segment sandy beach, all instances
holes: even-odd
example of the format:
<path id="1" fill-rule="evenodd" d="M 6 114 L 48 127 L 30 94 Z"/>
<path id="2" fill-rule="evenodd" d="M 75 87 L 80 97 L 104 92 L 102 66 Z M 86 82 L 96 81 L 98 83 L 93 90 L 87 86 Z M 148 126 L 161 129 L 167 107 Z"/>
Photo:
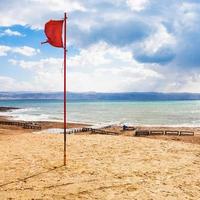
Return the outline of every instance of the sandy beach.
<path id="1" fill-rule="evenodd" d="M 193 199 L 195 200 L 200 198 L 200 176 L 199 172 L 200 160 L 200 146 L 192 142 L 176 141 L 142 137 L 129 137 L 122 135 L 117 136 L 84 134 L 70 135 L 67 136 L 68 146 L 68 161 L 67 166 L 63 167 L 63 136 L 59 134 L 50 134 L 32 133 L 26 130 L 9 129 L 1 126 L 0 131 L 0 199 L 92 199 L 168 199 Z"/>
<path id="2" fill-rule="evenodd" d="M 10 0 L 6 1 L 0 0 L 0 130 L 0 200 L 200 200 L 200 0 L 187 1 L 130 0 L 59 0 Z"/>

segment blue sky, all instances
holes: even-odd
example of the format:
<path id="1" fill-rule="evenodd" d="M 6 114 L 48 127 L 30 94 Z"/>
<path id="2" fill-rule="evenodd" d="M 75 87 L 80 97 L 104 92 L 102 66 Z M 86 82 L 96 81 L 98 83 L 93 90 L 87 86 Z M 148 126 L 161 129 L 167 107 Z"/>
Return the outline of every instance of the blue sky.
<path id="1" fill-rule="evenodd" d="M 90 91 L 105 92 L 153 91 L 162 92 L 200 92 L 200 1 L 196 0 L 108 0 L 59 0 L 24 0 L 18 1 L 14 0 L 0 1 L 0 91 L 62 91 L 63 85 L 63 53 L 62 49 L 54 48 L 47 44 L 42 46 L 40 42 L 46 40 L 43 31 L 44 24 L 50 19 L 61 19 L 65 10 L 68 14 L 67 34 L 68 54 L 67 67 L 68 90 L 76 92 Z"/>

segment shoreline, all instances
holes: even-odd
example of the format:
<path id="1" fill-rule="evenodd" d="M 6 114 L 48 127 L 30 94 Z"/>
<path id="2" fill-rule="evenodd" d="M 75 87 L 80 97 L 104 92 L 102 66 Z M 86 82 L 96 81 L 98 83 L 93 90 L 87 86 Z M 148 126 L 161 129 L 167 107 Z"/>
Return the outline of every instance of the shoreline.
<path id="1" fill-rule="evenodd" d="M 28 129 L 24 129 L 24 128 L 12 125 L 1 125 L 0 123 L 0 141 L 7 138 L 13 138 L 13 136 L 25 135 L 30 134 L 28 135 L 33 135 L 37 134 L 42 135 L 48 137 L 49 133 L 53 137 L 58 137 L 55 135 L 62 135 L 61 133 L 55 132 L 50 132 L 51 129 L 58 129 L 63 128 L 63 123 L 47 122 L 39 122 L 42 128 L 41 130 Z M 159 131 L 167 129 L 179 131 L 192 131 L 194 132 L 194 136 L 188 136 L 166 135 L 157 135 L 141 136 L 138 138 L 145 138 L 151 140 L 155 140 L 171 142 L 177 142 L 195 144 L 200 145 L 200 128 L 182 127 L 152 127 L 138 126 L 134 126 L 139 130 L 157 130 Z M 119 137 L 124 137 L 137 138 L 139 137 L 135 137 L 135 135 L 134 131 L 126 131 L 122 132 L 122 127 L 120 126 L 112 126 L 109 128 L 102 129 L 102 130 L 114 132 L 116 133 L 115 136 L 111 136 L 112 135 L 106 134 L 94 134 L 89 131 L 87 132 L 78 132 L 72 135 L 76 135 L 81 137 L 84 136 L 93 136 L 97 135 L 105 137 L 105 139 L 109 136 L 114 137 L 116 136 Z M 70 123 L 69 122 L 67 128 L 82 128 L 89 125 L 84 124 Z M 7 120 L 8 119 L 3 118 L 3 120 Z M 0 120 L 2 120 L 2 117 L 0 117 Z"/>
<path id="2" fill-rule="evenodd" d="M 83 124 L 95 126 L 107 124 L 119 125 L 123 125 L 124 124 L 129 126 L 144 127 L 148 127 L 146 128 L 152 127 L 156 127 L 154 128 L 160 127 L 164 127 L 169 128 L 173 127 L 178 128 L 200 128 L 200 124 L 196 123 L 175 123 L 165 123 L 169 121 L 160 122 L 162 123 L 160 124 L 156 124 L 138 123 L 123 121 L 118 120 L 116 121 L 112 119 L 111 118 L 110 122 L 103 122 L 104 121 L 103 119 L 101 120 L 102 122 L 93 120 L 94 121 L 88 121 L 84 119 L 82 119 L 78 121 L 68 121 L 69 124 Z M 27 110 L 27 108 L 14 107 L 10 107 L 0 106 L 0 117 L 4 117 L 8 119 L 6 120 L 19 121 L 30 122 L 30 121 L 34 122 L 38 122 L 45 123 L 45 122 L 52 123 L 63 123 L 62 119 L 59 117 L 54 118 L 49 116 L 50 117 L 39 117 L 36 115 L 32 115 L 30 114 L 26 116 L 26 114 L 23 118 L 20 113 L 22 113 L 18 111 L 15 112 L 15 110 L 22 110 L 22 112 L 23 114 L 23 110 Z"/>
<path id="3" fill-rule="evenodd" d="M 149 139 L 177 141 L 183 142 L 187 143 L 200 144 L 200 127 L 188 126 L 181 126 L 175 125 L 177 126 L 155 125 L 157 126 L 149 125 L 135 125 L 134 127 L 138 130 L 145 130 L 162 131 L 166 130 L 177 131 L 190 131 L 194 132 L 194 136 L 179 136 L 173 135 L 169 136 L 165 135 L 155 135 L 143 136 L 141 137 L 145 137 Z M 51 131 L 51 129 L 63 129 L 63 122 L 47 121 L 34 121 L 32 122 L 39 124 L 41 126 L 41 130 L 28 129 L 24 129 L 23 127 L 12 125 L 4 125 L 0 124 L 0 139 L 2 137 L 1 136 L 10 135 L 17 135 L 22 134 L 33 133 L 50 134 L 48 133 L 53 134 L 55 135 L 61 132 L 57 132 L 58 130 Z M 122 133 L 122 125 L 116 124 L 111 124 L 113 125 L 109 128 L 100 128 L 100 129 L 105 129 L 103 130 L 108 131 L 115 132 L 118 136 L 122 135 L 124 136 L 128 136 L 132 137 L 135 136 L 134 131 L 126 131 Z M 67 128 L 69 129 L 78 128 L 83 128 L 91 126 L 95 126 L 93 124 L 83 123 L 72 122 L 68 122 L 67 124 Z M 33 121 L 28 121 L 18 120 L 13 119 L 12 116 L 9 116 L 1 115 L 2 112 L 0 112 L 0 121 L 17 122 L 31 122 Z M 91 134 L 91 132 L 78 132 L 77 135 L 86 135 Z M 98 127 L 98 125 L 106 125 L 103 123 L 99 123 L 98 124 L 94 124 Z M 9 110 L 11 109 L 13 108 L 9 108 Z M 104 134 L 105 136 L 108 134 Z"/>
<path id="4" fill-rule="evenodd" d="M 200 125 L 181 124 L 161 124 L 155 124 L 157 125 L 151 124 L 141 124 L 125 123 L 114 122 L 106 123 L 102 122 L 94 123 L 90 122 L 72 121 L 68 121 L 67 124 L 73 125 L 71 124 L 90 126 L 95 126 L 107 124 L 122 126 L 124 124 L 128 124 L 128 126 L 140 127 L 149 128 L 192 128 L 199 128 L 200 130 Z M 46 123 L 59 124 L 63 124 L 63 121 L 61 120 L 32 120 L 34 121 L 26 120 L 20 120 L 16 119 L 12 116 L 8 115 L 1 115 L 1 110 L 0 112 L 0 120 L 16 121 L 30 122 L 41 123 L 45 124 Z M 16 109 L 18 109 L 17 107 Z"/>
<path id="5" fill-rule="evenodd" d="M 63 127 L 63 123 L 62 121 L 58 121 L 46 120 L 42 121 L 38 120 L 39 121 L 20 120 L 13 119 L 13 117 L 8 115 L 7 116 L 3 115 L 1 115 L 2 111 L 0 111 L 0 121 L 17 122 L 32 122 L 37 123 L 41 126 L 41 130 L 44 130 L 53 128 L 57 128 L 62 129 Z M 129 124 L 129 125 L 134 127 L 138 129 L 137 130 L 145 129 L 149 129 L 160 130 L 169 129 L 173 130 L 176 129 L 181 130 L 183 129 L 196 132 L 199 134 L 200 134 L 200 126 L 173 125 L 133 125 Z M 81 128 L 91 126 L 92 126 L 111 125 L 115 127 L 122 127 L 123 123 L 91 123 L 77 122 L 73 122 L 71 121 L 67 123 L 67 128 Z M 6 107 L 0 107 L 0 109 L 2 108 L 6 110 L 9 110 L 18 109 L 20 108 Z M 8 111 L 3 111 L 3 113 L 4 113 Z M 2 125 L 0 125 L 0 128 L 2 128 Z M 8 129 L 11 126 L 7 126 Z M 24 129 L 27 130 L 29 129 Z"/>

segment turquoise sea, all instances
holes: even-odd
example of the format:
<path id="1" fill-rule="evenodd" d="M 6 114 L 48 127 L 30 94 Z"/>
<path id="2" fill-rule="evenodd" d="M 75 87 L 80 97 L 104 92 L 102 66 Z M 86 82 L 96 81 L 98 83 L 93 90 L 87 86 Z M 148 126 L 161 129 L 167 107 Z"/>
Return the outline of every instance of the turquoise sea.
<path id="1" fill-rule="evenodd" d="M 94 124 L 105 123 L 124 123 L 134 125 L 149 125 L 182 126 L 200 126 L 200 101 L 194 101 L 154 101 L 153 102 L 147 101 L 107 101 L 85 102 L 69 102 L 67 105 L 68 117 L 68 121 L 73 122 L 78 122 Z M 7 115 L 11 116 L 15 119 L 19 120 L 44 121 L 48 120 L 51 121 L 62 121 L 63 117 L 63 104 L 62 100 L 0 100 L 0 106 L 9 106 L 18 107 L 22 109 L 7 112 L 5 113 L 1 113 L 1 115 Z"/>

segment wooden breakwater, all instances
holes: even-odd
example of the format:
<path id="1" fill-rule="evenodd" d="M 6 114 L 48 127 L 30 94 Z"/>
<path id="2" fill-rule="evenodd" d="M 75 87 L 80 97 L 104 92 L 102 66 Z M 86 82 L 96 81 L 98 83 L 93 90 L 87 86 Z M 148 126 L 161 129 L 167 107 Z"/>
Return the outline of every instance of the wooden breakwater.
<path id="1" fill-rule="evenodd" d="M 132 129 L 135 137 L 136 136 L 144 136 L 163 135 L 185 136 L 194 136 L 194 131 L 186 130 L 172 130 L 168 129 L 162 130 L 147 130 L 149 129 L 141 130 L 137 130 L 137 128 Z M 112 131 L 109 130 L 106 130 L 106 128 L 109 128 L 113 126 L 114 125 L 107 125 L 109 126 L 95 127 L 96 126 L 82 128 L 81 132 L 85 132 L 89 131 L 94 134 L 98 134 L 113 135 L 118 135 L 121 133 Z M 135 131 L 133 130 L 136 129 Z"/>
<path id="2" fill-rule="evenodd" d="M 19 109 L 20 108 L 14 107 L 7 107 L 1 106 L 0 108 L 0 112 L 7 112 L 7 111 Z"/>
<path id="3" fill-rule="evenodd" d="M 72 128 L 66 129 L 66 133 L 69 134 L 71 134 L 83 132 L 89 132 L 96 133 L 98 132 L 100 134 L 104 134 L 108 132 L 106 131 L 104 131 L 99 129 L 95 129 L 87 127 L 82 127 L 84 128 Z M 63 134 L 64 130 L 65 129 L 57 129 L 51 128 L 53 129 L 47 129 L 48 132 L 53 133 L 59 133 Z"/>
<path id="4" fill-rule="evenodd" d="M 135 131 L 135 136 L 142 136 L 157 135 L 168 135 L 183 136 L 194 136 L 194 132 L 193 131 L 189 131 L 185 130 L 184 131 L 174 130 L 139 130 Z"/>
<path id="5" fill-rule="evenodd" d="M 41 125 L 37 124 L 39 123 L 31 122 L 27 122 L 13 121 L 0 121 L 0 124 L 3 125 L 13 126 L 17 126 L 21 127 L 25 129 L 30 129 L 41 130 Z"/>
<path id="6" fill-rule="evenodd" d="M 135 131 L 135 136 L 139 136 L 162 135 L 169 135 L 186 136 L 194 136 L 194 132 L 192 131 L 185 131 L 165 130 L 167 131 L 159 130 L 139 130 Z M 121 133 L 108 130 L 103 129 L 88 127 L 85 127 L 81 128 L 75 128 L 67 129 L 67 134 L 71 134 L 81 132 L 91 132 L 93 134 L 113 135 L 118 135 Z M 63 130 L 59 132 L 62 133 L 63 133 Z"/>
<path id="7" fill-rule="evenodd" d="M 94 125 L 96 126 L 91 126 L 79 128 L 70 128 L 66 129 L 66 133 L 69 134 L 71 134 L 83 132 L 90 132 L 94 133 L 98 131 L 100 135 L 101 134 L 106 134 L 108 132 L 112 133 L 110 132 L 112 131 L 104 131 L 99 128 L 109 128 L 112 126 L 110 125 L 103 125 L 101 126 L 97 125 L 99 126 Z M 52 133 L 58 133 L 63 134 L 64 130 L 64 129 L 51 128 L 46 130 L 47 132 Z M 41 131 L 44 132 L 45 132 L 45 131 Z"/>
<path id="8" fill-rule="evenodd" d="M 99 129 L 91 129 L 91 132 L 95 134 L 100 134 L 113 135 L 118 135 L 119 133 L 112 131 L 105 130 Z"/>
<path id="9" fill-rule="evenodd" d="M 102 130 L 103 129 L 109 128 L 113 126 L 114 125 L 95 125 L 93 126 L 86 127 L 80 128 L 75 128 L 67 129 L 67 132 L 68 134 L 82 132 L 90 132 L 94 134 L 105 134 L 116 135 L 117 133 L 112 131 Z"/>
<path id="10" fill-rule="evenodd" d="M 114 127 L 114 124 L 110 124 L 108 125 L 95 125 L 90 127 L 86 127 L 82 128 L 82 132 L 88 132 L 88 131 L 92 133 L 93 134 L 97 134 L 112 135 L 118 135 L 119 133 L 113 131 L 107 130 L 104 129 L 111 128 L 113 125 Z"/>
<path id="11" fill-rule="evenodd" d="M 69 128 L 71 129 L 67 129 L 66 132 L 67 134 L 71 134 L 80 132 L 84 132 L 83 129 L 84 128 Z M 63 132 L 62 131 L 62 133 L 63 133 Z"/>

